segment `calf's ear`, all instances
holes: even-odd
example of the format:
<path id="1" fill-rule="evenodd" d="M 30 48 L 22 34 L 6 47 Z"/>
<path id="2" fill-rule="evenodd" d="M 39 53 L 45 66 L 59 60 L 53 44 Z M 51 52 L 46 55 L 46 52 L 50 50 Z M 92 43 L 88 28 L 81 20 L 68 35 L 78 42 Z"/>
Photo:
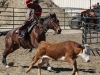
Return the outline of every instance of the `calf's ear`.
<path id="1" fill-rule="evenodd" d="M 79 44 L 78 46 L 77 44 L 77 48 L 83 48 L 83 46 Z"/>

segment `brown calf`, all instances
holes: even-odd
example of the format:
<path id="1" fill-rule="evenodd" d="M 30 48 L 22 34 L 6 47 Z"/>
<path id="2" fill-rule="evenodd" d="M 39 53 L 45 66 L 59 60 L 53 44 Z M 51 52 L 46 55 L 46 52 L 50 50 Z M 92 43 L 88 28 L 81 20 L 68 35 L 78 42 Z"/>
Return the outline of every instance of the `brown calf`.
<path id="1" fill-rule="evenodd" d="M 47 62 L 51 59 L 56 60 L 61 60 L 67 62 L 69 62 L 73 67 L 72 75 L 79 75 L 78 72 L 76 59 L 78 55 L 82 56 L 85 60 L 87 63 L 90 59 L 89 58 L 90 49 L 89 51 L 89 46 L 87 45 L 83 46 L 80 44 L 73 41 L 67 41 L 59 43 L 53 43 L 55 44 L 47 42 L 43 41 L 42 41 L 38 47 L 38 48 L 34 57 L 33 58 L 31 65 L 30 65 L 28 70 L 26 71 L 29 72 L 34 64 L 41 58 L 42 60 L 38 65 L 38 75 L 41 75 L 41 66 Z"/>

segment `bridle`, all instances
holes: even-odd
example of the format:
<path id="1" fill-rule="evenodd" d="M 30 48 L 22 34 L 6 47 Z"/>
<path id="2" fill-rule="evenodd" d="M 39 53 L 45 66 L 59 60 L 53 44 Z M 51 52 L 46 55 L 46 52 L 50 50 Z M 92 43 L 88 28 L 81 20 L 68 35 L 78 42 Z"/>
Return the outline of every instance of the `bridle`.
<path id="1" fill-rule="evenodd" d="M 36 25 L 38 25 L 39 26 L 40 30 L 41 30 L 46 33 L 48 30 L 47 28 L 43 26 L 43 22 L 42 24 L 40 23 Z"/>
<path id="2" fill-rule="evenodd" d="M 55 17 L 53 21 L 52 18 L 49 20 L 49 25 L 53 25 L 53 27 L 56 29 L 59 26 L 59 24 L 56 24 L 56 26 L 55 27 L 53 23 L 59 22 L 59 20 Z M 51 23 L 51 24 L 50 23 Z"/>
<path id="3" fill-rule="evenodd" d="M 54 18 L 50 16 L 50 18 L 48 22 L 48 25 L 47 25 L 48 27 L 45 26 L 44 27 L 43 23 L 38 24 L 41 29 L 42 27 L 43 32 L 47 32 L 48 30 L 48 28 L 49 26 L 50 28 L 50 25 L 53 25 L 54 28 L 52 29 L 56 29 L 59 25 L 59 24 L 55 26 L 54 25 L 53 23 L 59 22 L 59 21 L 55 16 Z M 44 19 L 44 21 L 45 21 L 45 20 Z"/>

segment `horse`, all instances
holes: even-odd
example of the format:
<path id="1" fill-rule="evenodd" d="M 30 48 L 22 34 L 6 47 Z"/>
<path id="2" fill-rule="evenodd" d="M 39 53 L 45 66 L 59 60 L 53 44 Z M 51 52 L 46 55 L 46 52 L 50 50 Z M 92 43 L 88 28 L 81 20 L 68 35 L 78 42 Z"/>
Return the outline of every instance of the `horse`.
<path id="1" fill-rule="evenodd" d="M 86 24 L 86 29 L 89 29 L 87 28 L 91 29 L 96 30 L 98 26 L 95 24 L 98 24 L 98 18 L 95 17 L 97 17 L 95 12 L 94 9 L 90 9 L 92 10 L 88 10 L 82 13 L 83 17 L 82 20 L 86 22 L 86 23 L 90 23 L 91 24 Z M 85 17 L 85 18 L 84 19 L 84 17 Z"/>
<path id="2" fill-rule="evenodd" d="M 90 24 L 86 24 L 86 28 L 89 29 L 87 28 L 91 29 L 94 29 L 94 31 L 97 27 L 96 23 L 97 24 L 98 24 L 98 20 L 100 19 L 96 18 L 98 16 L 95 10 L 95 8 L 91 9 L 90 8 L 86 9 L 77 11 L 77 14 L 71 19 L 69 27 L 72 29 L 80 29 L 83 25 L 84 27 L 84 23 L 90 23 Z M 93 25 L 90 25 L 91 23 Z M 86 22 L 84 22 L 84 21 L 85 21 Z"/>
<path id="3" fill-rule="evenodd" d="M 16 30 L 20 27 L 11 30 L 6 34 L 5 39 L 5 49 L 2 55 L 2 62 L 4 66 L 9 67 L 9 66 L 6 61 L 6 59 L 8 55 L 21 47 L 25 48 L 23 49 L 37 48 L 40 42 L 42 41 L 46 41 L 46 32 L 50 29 L 54 29 L 52 30 L 56 31 L 57 34 L 60 34 L 61 33 L 61 29 L 59 24 L 59 20 L 57 18 L 55 13 L 51 14 L 50 15 L 43 18 L 44 22 L 43 20 L 43 23 L 39 23 L 35 25 L 30 34 L 29 34 L 27 39 L 21 39 L 17 38 L 20 36 L 14 32 L 16 32 Z"/>

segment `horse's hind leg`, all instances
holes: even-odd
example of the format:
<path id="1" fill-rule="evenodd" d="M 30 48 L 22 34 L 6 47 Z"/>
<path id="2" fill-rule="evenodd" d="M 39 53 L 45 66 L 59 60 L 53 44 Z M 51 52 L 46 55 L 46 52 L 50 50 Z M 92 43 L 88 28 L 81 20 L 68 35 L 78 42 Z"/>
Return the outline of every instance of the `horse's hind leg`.
<path id="1" fill-rule="evenodd" d="M 2 62 L 4 66 L 7 66 L 6 60 L 7 54 L 6 56 L 5 52 L 3 52 L 3 57 Z"/>
<path id="2" fill-rule="evenodd" d="M 3 55 L 2 61 L 3 65 L 7 67 L 10 67 L 7 65 L 6 58 L 9 54 L 13 52 L 20 47 L 17 45 L 16 46 L 12 44 L 9 44 L 9 48 L 8 45 L 5 50 L 5 52 L 4 50 L 2 57 Z"/>
<path id="3" fill-rule="evenodd" d="M 2 62 L 4 66 L 9 67 L 7 65 L 6 58 L 7 56 L 10 52 L 12 44 L 12 42 L 11 38 L 7 38 L 8 35 L 6 35 L 5 42 L 5 52 L 4 50 L 2 57 L 3 55 L 2 60 Z"/>
<path id="4" fill-rule="evenodd" d="M 4 66 L 9 67 L 7 64 L 6 59 L 6 58 L 8 55 L 9 54 L 12 52 L 10 50 L 6 50 L 4 51 L 2 56 L 3 56 L 2 62 Z M 13 50 L 12 49 L 12 51 L 13 51 Z"/>
<path id="5" fill-rule="evenodd" d="M 9 67 L 7 64 L 6 59 L 7 55 L 11 53 L 10 52 L 9 50 L 5 50 L 3 53 L 3 57 L 2 62 L 4 66 Z"/>
<path id="6" fill-rule="evenodd" d="M 15 51 L 15 49 L 10 49 L 12 50 L 6 50 L 4 51 L 2 57 L 3 55 L 2 61 L 3 65 L 7 67 L 9 67 L 7 64 L 6 57 L 11 53 Z"/>

